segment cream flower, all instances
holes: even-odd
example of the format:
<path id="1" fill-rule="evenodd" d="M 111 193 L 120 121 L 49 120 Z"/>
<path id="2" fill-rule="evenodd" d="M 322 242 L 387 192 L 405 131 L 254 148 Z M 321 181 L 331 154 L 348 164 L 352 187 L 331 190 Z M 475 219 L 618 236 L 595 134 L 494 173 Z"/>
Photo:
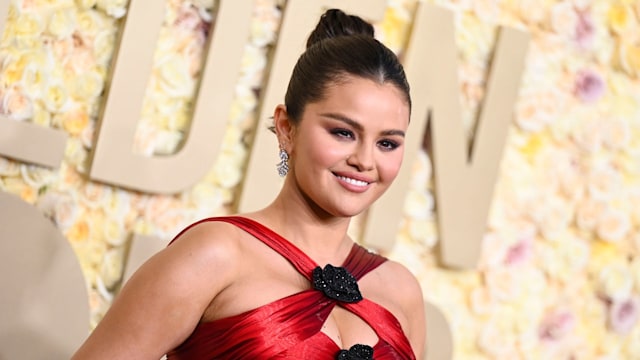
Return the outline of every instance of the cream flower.
<path id="1" fill-rule="evenodd" d="M 86 170 L 87 163 L 86 162 L 88 154 L 86 149 L 83 147 L 82 143 L 79 139 L 71 137 L 67 140 L 65 152 L 65 159 L 68 164 L 74 167 L 79 172 L 83 174 Z"/>
<path id="2" fill-rule="evenodd" d="M 280 22 L 280 12 L 276 7 L 269 3 L 265 3 L 259 2 L 254 8 L 253 17 L 251 23 L 251 31 L 250 33 L 251 43 L 259 47 L 264 47 L 274 42 L 276 38 L 277 34 L 276 30 L 278 29 Z"/>
<path id="3" fill-rule="evenodd" d="M 192 95 L 195 89 L 195 82 L 188 71 L 189 67 L 185 60 L 188 60 L 178 54 L 167 54 L 161 58 L 156 66 L 157 74 L 159 78 L 158 84 L 163 92 L 171 96 L 180 97 L 188 97 Z"/>
<path id="4" fill-rule="evenodd" d="M 630 142 L 631 138 L 631 132 L 629 122 L 624 119 L 620 117 L 614 117 L 607 120 L 607 124 L 604 129 L 603 136 L 603 141 L 604 145 L 613 150 L 623 150 L 627 148 Z"/>
<path id="5" fill-rule="evenodd" d="M 473 312 L 478 315 L 484 315 L 491 314 L 496 312 L 498 307 L 497 303 L 490 293 L 487 289 L 483 287 L 479 287 L 472 290 L 470 294 L 470 307 Z"/>
<path id="6" fill-rule="evenodd" d="M 235 187 L 240 181 L 242 177 L 240 166 L 241 164 L 236 162 L 233 156 L 225 152 L 223 152 L 214 166 L 214 170 L 216 174 L 216 182 L 224 188 L 229 189 Z"/>
<path id="7" fill-rule="evenodd" d="M 78 136 L 84 129 L 88 125 L 89 121 L 89 116 L 86 109 L 82 106 L 77 106 L 60 115 L 60 119 L 62 120 L 62 125 L 65 130 L 70 134 L 74 136 Z"/>
<path id="8" fill-rule="evenodd" d="M 573 217 L 572 207 L 564 201 L 556 197 L 551 197 L 546 201 L 545 205 L 538 210 L 538 214 L 533 214 L 541 234 L 548 240 L 552 241 L 562 237 Z"/>
<path id="9" fill-rule="evenodd" d="M 111 30 L 104 30 L 97 33 L 94 40 L 93 45 L 93 53 L 97 64 L 101 64 L 104 65 L 108 64 L 111 59 L 114 52 L 116 34 Z"/>
<path id="10" fill-rule="evenodd" d="M 128 0 L 96 0 L 96 7 L 102 10 L 109 15 L 113 17 L 118 19 L 123 17 L 126 13 Z"/>
<path id="11" fill-rule="evenodd" d="M 433 221 L 416 220 L 418 221 L 409 221 L 409 233 L 412 239 L 419 242 L 423 244 L 428 248 L 433 248 L 436 244 L 438 240 L 438 235 L 435 222 Z"/>
<path id="12" fill-rule="evenodd" d="M 53 113 L 64 112 L 69 105 L 70 101 L 68 91 L 65 86 L 61 83 L 56 81 L 52 81 L 45 86 L 43 93 L 44 98 L 42 99 L 44 102 L 46 108 Z"/>
<path id="13" fill-rule="evenodd" d="M 574 6 L 569 0 L 564 2 L 559 2 L 552 6 L 550 12 L 550 26 L 554 31 L 565 39 L 572 39 L 576 37 L 576 29 L 578 28 L 579 18 Z"/>
<path id="14" fill-rule="evenodd" d="M 7 178 L 2 181 L 0 181 L 0 190 L 1 190 L 7 193 L 13 194 L 21 198 L 25 202 L 29 204 L 33 204 L 37 200 L 37 196 L 36 189 L 34 189 L 25 184 L 21 179 L 15 178 Z"/>
<path id="15" fill-rule="evenodd" d="M 46 205 L 47 201 L 55 202 L 54 209 L 52 215 L 56 226 L 62 230 L 69 228 L 72 224 L 76 222 L 81 213 L 81 209 L 77 205 L 75 195 L 63 194 L 59 194 L 55 195 L 46 195 L 49 200 L 43 199 L 43 204 Z"/>
<path id="16" fill-rule="evenodd" d="M 33 114 L 33 107 L 32 100 L 30 99 L 18 89 L 10 88 L 3 92 L 1 107 L 2 113 L 11 119 L 18 120 L 24 120 L 32 118 Z"/>
<path id="17" fill-rule="evenodd" d="M 104 254 L 104 258 L 101 264 L 100 278 L 104 282 L 104 286 L 108 289 L 114 288 L 118 283 L 121 278 L 123 270 L 123 255 L 121 249 L 110 249 Z"/>
<path id="18" fill-rule="evenodd" d="M 112 29 L 114 25 L 106 20 L 104 15 L 99 12 L 91 10 L 85 10 L 87 11 L 82 11 L 77 14 L 76 22 L 77 26 L 77 31 L 84 36 L 95 37 L 99 32 L 108 31 L 113 33 L 114 29 Z M 94 0 L 87 0 L 92 1 Z"/>
<path id="19" fill-rule="evenodd" d="M 39 98 L 42 96 L 45 85 L 52 75 L 52 70 L 54 63 L 51 54 L 43 51 L 32 51 L 25 54 L 24 56 L 30 58 L 22 70 L 22 75 L 18 83 L 21 88 L 33 98 Z"/>
<path id="20" fill-rule="evenodd" d="M 507 324 L 501 324 L 500 320 L 493 319 L 491 321 L 485 322 L 479 333 L 478 340 L 478 345 L 481 350 L 493 359 L 513 359 L 515 351 L 515 339 L 513 335 L 509 330 Z"/>
<path id="21" fill-rule="evenodd" d="M 621 301 L 629 298 L 634 284 L 633 285 L 634 280 L 627 262 L 617 261 L 604 266 L 597 275 L 597 283 L 598 289 L 602 295 L 607 296 L 609 299 Z"/>
<path id="22" fill-rule="evenodd" d="M 609 206 L 601 215 L 596 229 L 598 237 L 603 240 L 611 242 L 619 242 L 628 234 L 632 227 L 628 214 L 621 210 Z"/>
<path id="23" fill-rule="evenodd" d="M 388 46 L 393 51 L 397 53 L 401 50 L 407 37 L 411 20 L 411 15 L 406 8 L 398 4 L 390 4 L 387 8 L 382 22 L 380 24 L 376 24 L 376 33 L 379 34 L 379 40 Z"/>
<path id="24" fill-rule="evenodd" d="M 484 275 L 487 288 L 490 293 L 496 300 L 505 302 L 510 301 L 519 296 L 523 290 L 520 282 L 517 276 L 511 268 L 499 267 L 491 268 L 485 271 Z"/>
<path id="25" fill-rule="evenodd" d="M 636 77 L 640 76 L 640 43 L 621 42 L 619 46 L 619 57 L 620 65 L 625 72 L 631 75 Z"/>
<path id="26" fill-rule="evenodd" d="M 91 182 L 87 182 L 79 191 L 79 201 L 89 208 L 94 210 L 106 206 L 110 201 L 112 193 L 111 187 Z"/>
<path id="27" fill-rule="evenodd" d="M 77 27 L 75 22 L 76 18 L 75 14 L 73 10 L 69 8 L 63 8 L 54 12 L 49 19 L 47 29 L 49 33 L 58 38 L 65 38 L 70 37 Z"/>
<path id="28" fill-rule="evenodd" d="M 491 0 L 475 0 L 471 2 L 472 8 L 477 17 L 484 22 L 491 22 L 499 16 L 500 10 L 499 3 L 495 1 Z"/>
<path id="29" fill-rule="evenodd" d="M 539 132 L 552 123 L 557 117 L 558 106 L 563 100 L 563 95 L 558 91 L 554 89 L 546 89 L 541 92 L 537 89 L 521 95 L 516 105 L 516 116 L 515 120 L 518 126 L 523 130 L 527 132 Z"/>
<path id="30" fill-rule="evenodd" d="M 588 231 L 594 230 L 598 224 L 599 220 L 607 207 L 607 205 L 605 201 L 589 197 L 582 199 L 576 208 L 576 224 L 581 230 Z"/>
<path id="31" fill-rule="evenodd" d="M 618 170 L 614 168 L 611 164 L 602 163 L 600 164 L 595 164 L 588 176 L 587 185 L 589 194 L 595 199 L 600 200 L 610 200 L 619 196 L 623 188 L 622 186 L 623 182 L 622 176 Z"/>
<path id="32" fill-rule="evenodd" d="M 26 184 L 33 188 L 38 189 L 48 186 L 52 184 L 56 181 L 58 177 L 56 172 L 51 171 L 51 169 L 45 168 L 39 166 L 31 165 L 26 165 L 24 164 L 20 166 L 20 170 L 22 177 Z"/>
<path id="33" fill-rule="evenodd" d="M 20 170 L 20 165 L 18 162 L 10 160 L 4 157 L 0 156 L 0 176 L 7 177 L 12 177 L 17 176 L 20 174 L 21 168 Z"/>
<path id="34" fill-rule="evenodd" d="M 83 242 L 90 238 L 92 230 L 88 222 L 85 219 L 81 218 L 74 223 L 69 226 L 64 233 L 67 239 L 72 243 Z"/>
<path id="35" fill-rule="evenodd" d="M 110 245 L 116 247 L 121 247 L 125 243 L 128 238 L 128 235 L 125 229 L 123 224 L 122 219 L 112 218 L 113 219 L 106 218 L 103 227 L 103 233 L 104 241 Z"/>
<path id="36" fill-rule="evenodd" d="M 169 131 L 161 130 L 156 133 L 155 139 L 153 146 L 153 153 L 156 155 L 166 155 L 173 154 L 183 141 L 183 134 L 179 132 L 173 131 Z"/>
<path id="37" fill-rule="evenodd" d="M 417 220 L 429 220 L 434 209 L 435 204 L 435 200 L 431 192 L 425 191 L 412 191 L 410 190 L 404 205 L 404 213 L 411 218 Z"/>
<path id="38" fill-rule="evenodd" d="M 632 34 L 633 29 L 637 29 L 637 24 L 635 21 L 634 16 L 630 7 L 620 2 L 618 2 L 611 5 L 607 14 L 608 23 L 613 32 L 621 36 L 627 36 Z"/>
<path id="39" fill-rule="evenodd" d="M 14 26 L 13 30 L 15 31 L 15 36 L 19 38 L 23 37 L 26 38 L 30 38 L 40 36 L 45 27 L 44 21 L 39 12 L 24 12 L 19 15 L 15 22 L 9 23 Z"/>

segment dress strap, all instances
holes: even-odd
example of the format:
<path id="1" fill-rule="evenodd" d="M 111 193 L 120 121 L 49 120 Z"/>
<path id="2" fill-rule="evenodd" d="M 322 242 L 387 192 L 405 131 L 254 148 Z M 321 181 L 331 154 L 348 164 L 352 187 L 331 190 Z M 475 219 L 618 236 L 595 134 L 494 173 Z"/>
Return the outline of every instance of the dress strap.
<path id="1" fill-rule="evenodd" d="M 313 269 L 319 266 L 301 250 L 285 238 L 269 228 L 252 219 L 240 216 L 220 216 L 216 217 L 205 218 L 190 225 L 180 232 L 172 241 L 173 242 L 181 235 L 190 228 L 200 223 L 212 221 L 220 221 L 229 223 L 234 225 L 245 231 L 264 243 L 286 259 L 304 276 L 311 281 Z M 346 269 L 358 280 L 372 270 L 376 268 L 388 259 L 372 253 L 358 244 L 354 244 L 342 267 Z"/>
<path id="2" fill-rule="evenodd" d="M 297 247 L 283 237 L 272 230 L 254 220 L 245 217 L 237 216 L 225 216 L 223 217 L 210 218 L 213 220 L 222 221 L 235 225 L 261 241 L 288 260 L 299 272 L 309 280 L 311 280 L 313 269 L 318 266 L 315 262 Z"/>

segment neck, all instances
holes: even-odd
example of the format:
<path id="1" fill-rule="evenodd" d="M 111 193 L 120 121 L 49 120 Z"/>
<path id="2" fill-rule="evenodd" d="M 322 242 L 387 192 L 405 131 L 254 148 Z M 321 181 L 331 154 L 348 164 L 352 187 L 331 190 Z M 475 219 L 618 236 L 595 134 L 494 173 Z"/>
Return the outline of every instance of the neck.
<path id="1" fill-rule="evenodd" d="M 262 210 L 252 214 L 254 218 L 275 231 L 299 248 L 318 264 L 323 266 L 328 263 L 339 266 L 347 255 L 353 244 L 347 233 L 351 218 L 333 216 L 312 205 L 304 198 L 291 193 L 285 187 L 271 204 Z"/>

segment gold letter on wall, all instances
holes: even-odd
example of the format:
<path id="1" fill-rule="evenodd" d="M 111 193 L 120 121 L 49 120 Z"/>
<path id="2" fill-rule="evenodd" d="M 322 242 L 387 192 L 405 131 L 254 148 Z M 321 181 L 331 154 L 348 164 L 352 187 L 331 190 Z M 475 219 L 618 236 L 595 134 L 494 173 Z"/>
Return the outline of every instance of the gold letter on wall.
<path id="1" fill-rule="evenodd" d="M 330 0 L 317 1 L 301 0 L 288 0 L 285 8 L 277 45 L 271 66 L 268 83 L 265 87 L 264 96 L 262 100 L 259 121 L 252 147 L 244 183 L 238 206 L 238 210 L 242 212 L 255 210 L 265 206 L 274 199 L 280 188 L 281 182 L 277 176 L 275 165 L 278 161 L 277 155 L 278 145 L 275 137 L 268 129 L 268 125 L 265 121 L 270 118 L 276 105 L 282 103 L 291 73 L 298 58 L 303 51 L 306 40 L 311 31 L 326 8 L 338 7 L 350 13 L 357 14 L 373 22 L 382 19 L 387 1 L 379 0 L 350 0 L 346 1 Z"/>
<path id="2" fill-rule="evenodd" d="M 163 17 L 165 2 L 153 0 L 132 0 L 121 39 L 103 115 L 95 148 L 90 173 L 92 179 L 147 192 L 168 193 L 179 192 L 193 185 L 204 176 L 217 156 L 228 117 L 239 73 L 244 46 L 248 38 L 253 4 L 253 0 L 220 0 L 214 30 L 211 36 L 209 49 L 187 139 L 176 155 L 149 157 L 132 153 L 132 146 L 147 84 L 152 68 L 152 62 Z"/>
<path id="3" fill-rule="evenodd" d="M 68 359 L 89 333 L 89 301 L 84 278 L 75 254 L 68 242 L 52 222 L 41 214 L 38 209 L 14 196 L 0 191 L 0 274 L 0 286 L 2 293 L 0 306 L 0 359 Z"/>
<path id="4" fill-rule="evenodd" d="M 488 77 L 486 93 L 471 151 L 463 126 L 460 101 L 459 81 L 457 77 L 458 65 L 454 34 L 454 24 L 453 15 L 449 10 L 421 3 L 413 30 L 405 64 L 411 85 L 414 104 L 411 125 L 406 144 L 404 169 L 387 193 L 370 209 L 364 233 L 364 242 L 387 250 L 393 243 L 402 214 L 402 210 L 409 179 L 409 171 L 423 140 L 423 132 L 429 120 L 430 153 L 434 170 L 440 252 L 441 263 L 446 266 L 468 269 L 475 268 L 486 223 L 508 129 L 512 117 L 529 40 L 528 35 L 514 29 L 500 28 L 499 34 Z"/>
<path id="5" fill-rule="evenodd" d="M 26 122 L 20 122 L 5 118 L 0 116 L 0 154 L 17 160 L 54 168 L 59 166 L 64 156 L 65 147 L 67 136 L 65 132 L 48 128 L 30 123 Z M 6 20 L 11 0 L 0 0 L 0 29 L 5 29 Z"/>

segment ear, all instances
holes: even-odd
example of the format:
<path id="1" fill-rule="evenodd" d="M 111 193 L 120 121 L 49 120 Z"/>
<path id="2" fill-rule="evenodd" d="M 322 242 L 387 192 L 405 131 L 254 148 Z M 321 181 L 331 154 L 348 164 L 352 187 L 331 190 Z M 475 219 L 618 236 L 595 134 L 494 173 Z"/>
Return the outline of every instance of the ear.
<path id="1" fill-rule="evenodd" d="M 288 152 L 291 153 L 294 134 L 295 127 L 290 118 L 286 109 L 285 105 L 280 104 L 275 108 L 273 117 L 274 121 L 274 126 L 278 141 L 281 147 Z"/>

